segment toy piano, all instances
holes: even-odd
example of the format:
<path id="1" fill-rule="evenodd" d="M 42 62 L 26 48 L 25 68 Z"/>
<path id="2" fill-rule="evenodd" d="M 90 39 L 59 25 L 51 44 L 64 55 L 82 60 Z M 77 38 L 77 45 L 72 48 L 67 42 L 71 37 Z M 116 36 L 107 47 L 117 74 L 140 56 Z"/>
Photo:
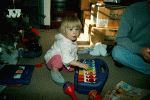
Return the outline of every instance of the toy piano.
<path id="1" fill-rule="evenodd" d="M 107 79 L 108 75 L 108 72 L 109 70 L 107 65 L 103 60 L 99 59 L 81 59 L 80 62 L 87 64 L 90 66 L 89 70 L 85 71 L 87 70 L 82 69 L 78 68 L 80 69 L 76 69 L 75 75 L 74 78 L 74 84 L 76 92 L 83 94 L 90 94 L 88 93 L 92 90 L 95 90 L 100 91 L 102 88 L 104 84 Z M 102 68 L 101 70 L 102 66 L 105 70 L 105 72 L 102 72 Z"/>

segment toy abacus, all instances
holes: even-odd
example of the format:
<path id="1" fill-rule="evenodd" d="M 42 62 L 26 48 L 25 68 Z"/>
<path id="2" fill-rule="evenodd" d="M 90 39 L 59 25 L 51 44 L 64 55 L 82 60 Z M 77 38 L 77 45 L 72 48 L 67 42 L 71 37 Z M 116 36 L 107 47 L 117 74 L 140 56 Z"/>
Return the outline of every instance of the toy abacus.
<path id="1" fill-rule="evenodd" d="M 74 84 L 76 91 L 77 92 L 83 94 L 90 94 L 88 93 L 92 90 L 95 90 L 100 91 L 100 90 L 103 86 L 105 82 L 106 81 L 108 76 L 108 72 L 109 70 L 107 65 L 103 60 L 99 59 L 81 59 L 80 62 L 87 64 L 91 67 L 89 67 L 89 70 L 85 71 L 87 70 L 80 69 L 76 69 L 76 71 L 74 79 Z M 105 70 L 106 71 L 102 73 L 102 71 L 101 67 L 104 67 Z"/>

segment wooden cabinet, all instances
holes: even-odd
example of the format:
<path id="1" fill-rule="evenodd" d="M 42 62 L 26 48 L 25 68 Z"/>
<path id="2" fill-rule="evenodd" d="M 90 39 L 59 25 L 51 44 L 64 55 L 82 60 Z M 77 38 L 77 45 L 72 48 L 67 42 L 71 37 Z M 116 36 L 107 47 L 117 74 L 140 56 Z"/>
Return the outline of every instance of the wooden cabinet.
<path id="1" fill-rule="evenodd" d="M 51 3 L 51 28 L 53 29 L 57 29 L 59 28 L 64 17 L 70 14 L 75 14 L 73 15 L 79 16 L 80 10 L 80 0 L 73 0 L 75 1 L 69 0 L 52 0 Z"/>
<path id="2" fill-rule="evenodd" d="M 54 29 L 58 29 L 59 28 L 64 17 L 70 14 L 74 14 L 74 15 L 78 16 L 78 12 L 74 11 L 61 11 L 53 13 L 55 15 L 51 16 L 52 21 L 51 19 L 51 28 Z"/>

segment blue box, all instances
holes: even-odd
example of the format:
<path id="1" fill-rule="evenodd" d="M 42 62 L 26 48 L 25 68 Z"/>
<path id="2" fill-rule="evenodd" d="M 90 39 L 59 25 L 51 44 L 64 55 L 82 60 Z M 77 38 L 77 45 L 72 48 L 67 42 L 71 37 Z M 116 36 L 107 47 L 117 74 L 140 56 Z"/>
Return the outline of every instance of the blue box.
<path id="1" fill-rule="evenodd" d="M 34 70 L 34 65 L 5 65 L 0 71 L 0 85 L 28 85 L 30 82 L 33 70 Z"/>

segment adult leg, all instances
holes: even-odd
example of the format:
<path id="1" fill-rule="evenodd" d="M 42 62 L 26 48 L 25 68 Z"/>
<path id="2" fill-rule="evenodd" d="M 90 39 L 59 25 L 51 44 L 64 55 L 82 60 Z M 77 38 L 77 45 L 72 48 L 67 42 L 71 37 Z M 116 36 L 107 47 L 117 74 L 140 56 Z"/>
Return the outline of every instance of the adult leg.
<path id="1" fill-rule="evenodd" d="M 118 46 L 118 45 L 114 47 L 112 51 L 112 56 L 115 61 L 117 61 L 122 64 L 128 67 L 133 68 L 133 69 L 143 73 L 145 74 L 149 74 L 150 76 L 150 64 L 144 61 L 143 58 L 138 55 L 132 53 L 127 49 L 121 46 Z"/>

